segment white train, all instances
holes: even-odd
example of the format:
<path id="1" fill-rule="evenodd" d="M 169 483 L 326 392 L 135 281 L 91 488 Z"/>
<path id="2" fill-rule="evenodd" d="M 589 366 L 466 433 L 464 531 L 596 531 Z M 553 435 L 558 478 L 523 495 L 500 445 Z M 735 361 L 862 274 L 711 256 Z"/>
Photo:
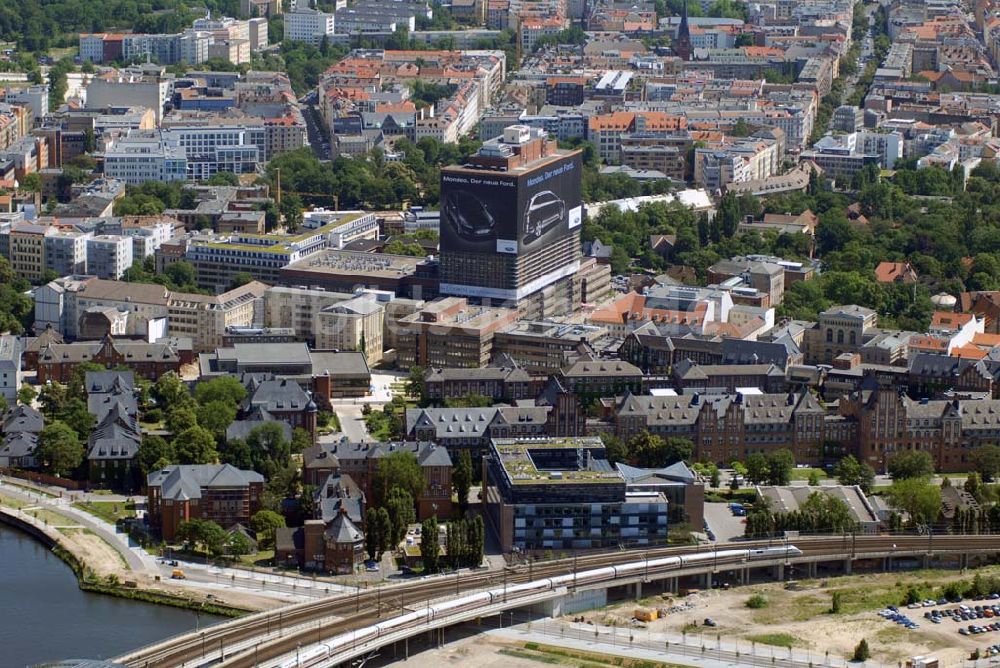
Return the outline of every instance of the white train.
<path id="1" fill-rule="evenodd" d="M 280 664 L 279 668 L 298 668 L 307 666 L 384 635 L 412 627 L 420 627 L 437 618 L 484 608 L 495 602 L 516 599 L 568 586 L 577 586 L 643 574 L 660 574 L 666 570 L 681 569 L 687 566 L 712 563 L 724 564 L 735 562 L 781 559 L 801 555 L 802 551 L 792 545 L 754 549 L 728 549 L 678 556 L 658 558 L 599 568 L 494 589 L 440 602 L 419 610 L 385 620 L 377 624 L 341 634 L 327 641 L 299 651 L 298 656 Z"/>

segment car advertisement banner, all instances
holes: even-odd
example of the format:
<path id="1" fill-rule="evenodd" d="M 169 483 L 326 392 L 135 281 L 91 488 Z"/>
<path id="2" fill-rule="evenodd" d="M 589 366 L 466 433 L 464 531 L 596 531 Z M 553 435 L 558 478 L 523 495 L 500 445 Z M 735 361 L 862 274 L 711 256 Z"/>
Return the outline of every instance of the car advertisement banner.
<path id="1" fill-rule="evenodd" d="M 441 179 L 441 250 L 463 252 L 520 253 L 531 252 L 560 237 L 581 224 L 582 214 L 580 182 L 583 164 L 578 153 L 552 162 L 544 167 L 526 174 L 495 173 L 467 170 L 443 171 Z"/>

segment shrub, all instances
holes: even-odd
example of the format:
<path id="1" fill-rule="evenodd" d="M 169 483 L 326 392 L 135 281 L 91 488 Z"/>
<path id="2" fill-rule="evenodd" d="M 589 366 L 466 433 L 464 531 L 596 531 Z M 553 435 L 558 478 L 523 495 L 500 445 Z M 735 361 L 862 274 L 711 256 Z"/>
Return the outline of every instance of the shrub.
<path id="1" fill-rule="evenodd" d="M 764 595 L 760 594 L 755 594 L 748 599 L 746 603 L 746 608 L 757 609 L 765 608 L 768 604 L 768 599 Z"/>
<path id="2" fill-rule="evenodd" d="M 870 657 L 870 650 L 866 639 L 861 639 L 861 640 L 856 647 L 853 654 L 852 660 L 856 662 L 862 662 L 867 661 Z"/>
<path id="3" fill-rule="evenodd" d="M 842 600 L 842 594 L 839 592 L 834 592 L 832 595 L 830 613 L 834 614 L 838 614 L 841 612 Z"/>

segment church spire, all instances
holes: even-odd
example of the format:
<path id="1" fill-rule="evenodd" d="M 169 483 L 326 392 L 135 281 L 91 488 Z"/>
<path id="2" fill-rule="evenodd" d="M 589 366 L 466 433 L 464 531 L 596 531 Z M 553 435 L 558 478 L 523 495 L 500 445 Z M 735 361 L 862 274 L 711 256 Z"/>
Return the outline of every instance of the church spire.
<path id="1" fill-rule="evenodd" d="M 683 0 L 683 6 L 681 19 L 673 49 L 676 55 L 685 61 L 691 60 L 692 48 L 688 20 L 688 0 Z"/>

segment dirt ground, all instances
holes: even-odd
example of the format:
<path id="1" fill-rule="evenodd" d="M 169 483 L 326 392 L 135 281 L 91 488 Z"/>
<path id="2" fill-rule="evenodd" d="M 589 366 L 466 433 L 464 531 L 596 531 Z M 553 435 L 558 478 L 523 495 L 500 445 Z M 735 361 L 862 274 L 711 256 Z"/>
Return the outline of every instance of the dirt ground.
<path id="1" fill-rule="evenodd" d="M 647 625 L 650 630 L 704 635 L 713 639 L 720 634 L 723 640 L 755 642 L 760 646 L 779 645 L 790 640 L 794 647 L 808 650 L 821 657 L 828 651 L 832 656 L 848 657 L 862 638 L 867 639 L 874 659 L 894 664 L 916 655 L 933 655 L 940 659 L 943 665 L 957 665 L 977 647 L 982 651 L 1000 641 L 1000 632 L 967 637 L 958 634 L 959 623 L 948 620 L 938 626 L 923 618 L 924 612 L 935 608 L 908 609 L 900 604 L 910 586 L 925 586 L 929 591 L 955 579 L 971 580 L 975 573 L 917 571 L 908 573 L 861 575 L 798 582 L 796 590 L 787 590 L 779 583 L 693 593 L 686 597 L 657 596 L 584 614 L 587 620 L 599 624 L 628 625 L 637 606 L 667 608 L 690 601 L 691 609 L 670 614 Z M 898 606 L 920 628 L 909 630 L 876 615 L 877 611 L 890 604 Z M 765 608 L 751 609 L 745 604 L 753 594 L 763 594 L 767 600 Z M 830 613 L 833 592 L 840 592 L 842 613 Z M 712 618 L 719 626 L 710 629 L 702 625 L 705 618 Z M 993 566 L 976 572 L 997 574 L 1000 570 Z"/>
<path id="2" fill-rule="evenodd" d="M 516 644 L 483 635 L 449 643 L 440 649 L 420 652 L 411 656 L 405 664 L 410 668 L 441 668 L 445 666 L 488 668 L 538 668 L 540 664 L 538 660 L 504 654 L 503 650 L 513 648 Z"/>

